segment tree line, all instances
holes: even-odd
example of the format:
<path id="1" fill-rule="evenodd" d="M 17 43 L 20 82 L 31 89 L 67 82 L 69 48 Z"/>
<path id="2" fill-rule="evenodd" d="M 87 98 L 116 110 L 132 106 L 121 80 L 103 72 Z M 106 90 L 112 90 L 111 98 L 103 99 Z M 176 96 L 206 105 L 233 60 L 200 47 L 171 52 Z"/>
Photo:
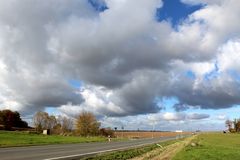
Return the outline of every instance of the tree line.
<path id="1" fill-rule="evenodd" d="M 94 114 L 90 112 L 83 111 L 77 116 L 73 119 L 65 116 L 58 116 L 50 115 L 46 112 L 38 111 L 40 112 L 35 113 L 32 120 L 33 126 L 35 130 L 38 133 L 42 133 L 44 129 L 45 130 L 49 130 L 51 134 L 61 134 L 59 135 L 72 134 L 82 136 L 109 136 L 113 137 L 114 133 L 112 129 L 110 128 L 101 128 L 101 123 L 97 121 L 97 120 Z M 2 110 L 4 111 L 0 111 L 0 127 L 1 125 L 4 130 L 12 130 L 14 126 L 15 127 L 22 128 L 29 128 L 28 123 L 22 120 L 19 113 L 18 112 L 14 112 L 10 110 Z"/>
<path id="2" fill-rule="evenodd" d="M 28 128 L 28 123 L 22 120 L 19 113 L 18 112 L 14 112 L 10 110 L 0 110 L 0 124 L 1 128 L 3 128 L 5 130 L 12 130 L 14 128 Z"/>
<path id="3" fill-rule="evenodd" d="M 60 116 L 56 117 L 45 112 L 38 112 L 34 115 L 33 119 L 33 123 L 36 130 L 39 133 L 46 129 L 50 130 L 51 135 L 52 134 L 60 134 L 71 133 L 76 135 L 85 136 L 100 136 L 98 135 L 105 136 L 114 136 L 114 131 L 110 128 L 99 128 L 101 127 L 101 123 L 97 121 L 97 120 L 94 114 L 90 112 L 83 111 L 74 119 L 66 117 Z"/>
<path id="4" fill-rule="evenodd" d="M 39 133 L 40 133 L 44 130 L 51 130 L 49 131 L 53 134 L 63 134 L 69 132 L 71 132 L 73 127 L 73 119 L 67 117 L 61 116 L 55 117 L 57 116 L 51 115 L 50 115 L 46 112 L 38 111 L 33 117 L 33 124 L 35 128 L 35 130 Z"/>
<path id="5" fill-rule="evenodd" d="M 233 120 L 226 120 L 225 123 L 226 127 L 228 128 L 229 132 L 233 133 L 240 132 L 240 119 L 235 119 Z"/>

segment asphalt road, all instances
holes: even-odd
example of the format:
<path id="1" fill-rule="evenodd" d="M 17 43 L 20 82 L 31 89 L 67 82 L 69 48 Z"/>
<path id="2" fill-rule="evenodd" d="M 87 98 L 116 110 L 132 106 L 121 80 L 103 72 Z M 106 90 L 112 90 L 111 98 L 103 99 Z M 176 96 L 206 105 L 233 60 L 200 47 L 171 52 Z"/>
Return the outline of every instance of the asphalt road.
<path id="1" fill-rule="evenodd" d="M 62 160 L 71 159 L 69 160 L 79 159 L 84 156 L 89 155 L 94 155 L 94 154 L 106 152 L 125 149 L 139 146 L 149 144 L 156 143 L 173 139 L 175 139 L 175 137 L 161 137 L 163 138 L 158 138 L 142 139 L 125 141 L 117 142 L 108 142 L 94 143 L 70 144 L 48 145 L 41 146 L 21 147 L 1 148 L 0 151 L 0 159 L 3 160 L 59 160 L 57 159 Z"/>

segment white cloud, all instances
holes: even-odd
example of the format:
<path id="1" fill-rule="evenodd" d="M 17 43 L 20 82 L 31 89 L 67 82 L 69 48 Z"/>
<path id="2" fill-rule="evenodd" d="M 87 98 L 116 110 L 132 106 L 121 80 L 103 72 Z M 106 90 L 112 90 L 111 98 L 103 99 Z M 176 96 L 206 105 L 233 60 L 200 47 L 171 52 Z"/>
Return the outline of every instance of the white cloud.
<path id="1" fill-rule="evenodd" d="M 166 113 L 163 115 L 163 119 L 169 121 L 178 121 L 185 120 L 186 116 L 185 114 L 177 113 Z"/>
<path id="2" fill-rule="evenodd" d="M 231 40 L 224 45 L 220 50 L 220 54 L 219 54 L 217 59 L 218 63 L 219 71 L 222 72 L 226 72 L 230 70 L 238 72 L 240 72 L 240 63 L 239 65 L 240 57 L 240 40 L 238 39 L 234 40 Z"/>
<path id="3" fill-rule="evenodd" d="M 226 120 L 227 118 L 228 117 L 224 114 L 219 114 L 221 115 L 217 115 L 217 119 L 220 120 Z"/>

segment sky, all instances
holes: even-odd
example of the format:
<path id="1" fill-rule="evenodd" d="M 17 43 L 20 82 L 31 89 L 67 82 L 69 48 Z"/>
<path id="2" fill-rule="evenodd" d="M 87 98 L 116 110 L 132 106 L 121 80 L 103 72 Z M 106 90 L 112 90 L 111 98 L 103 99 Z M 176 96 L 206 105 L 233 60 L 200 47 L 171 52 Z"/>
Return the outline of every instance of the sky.
<path id="1" fill-rule="evenodd" d="M 0 109 L 9 109 L 20 112 L 23 118 L 29 121 L 36 111 L 46 111 L 52 114 L 74 117 L 83 111 L 93 112 L 104 127 L 115 127 L 129 129 L 151 129 L 172 131 L 177 130 L 201 130 L 208 131 L 225 129 L 224 123 L 226 119 L 239 118 L 240 104 L 240 4 L 237 0 L 70 0 L 51 0 L 47 1 L 35 0 L 9 0 L 0 2 Z"/>

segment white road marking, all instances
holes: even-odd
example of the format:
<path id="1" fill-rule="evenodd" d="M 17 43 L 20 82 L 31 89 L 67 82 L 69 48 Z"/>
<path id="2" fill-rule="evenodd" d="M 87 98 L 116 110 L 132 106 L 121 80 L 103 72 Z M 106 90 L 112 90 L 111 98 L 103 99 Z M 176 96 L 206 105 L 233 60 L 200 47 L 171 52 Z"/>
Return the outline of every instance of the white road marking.
<path id="1" fill-rule="evenodd" d="M 80 154 L 71 155 L 67 156 L 58 157 L 43 159 L 46 160 L 55 160 L 67 158 L 76 157 L 84 156 L 88 155 L 101 153 L 114 151 L 128 149 L 128 148 L 132 148 L 146 145 L 152 144 L 154 143 L 147 143 L 145 144 L 136 145 L 129 147 L 125 147 L 114 149 L 105 150 L 101 151 L 92 152 Z"/>

